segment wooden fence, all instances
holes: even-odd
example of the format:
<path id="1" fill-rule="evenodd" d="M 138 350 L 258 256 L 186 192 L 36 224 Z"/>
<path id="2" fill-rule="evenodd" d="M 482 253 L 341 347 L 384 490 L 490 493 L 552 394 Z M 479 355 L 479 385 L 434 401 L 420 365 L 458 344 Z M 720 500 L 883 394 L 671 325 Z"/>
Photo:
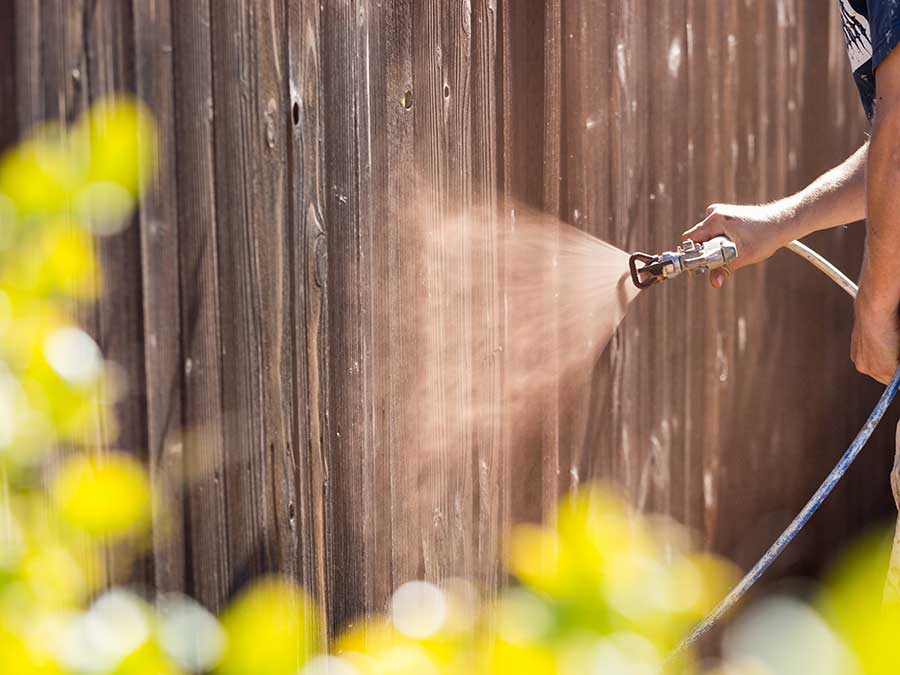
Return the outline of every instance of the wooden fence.
<path id="1" fill-rule="evenodd" d="M 117 409 L 121 432 L 112 444 L 144 456 L 174 518 L 157 522 L 151 550 L 135 567 L 110 552 L 115 577 L 190 592 L 215 610 L 249 577 L 271 570 L 295 576 L 319 601 L 332 629 L 363 612 L 381 610 L 392 589 L 409 578 L 471 577 L 489 591 L 504 579 L 500 563 L 510 522 L 543 517 L 560 494 L 595 477 L 614 481 L 643 509 L 666 512 L 698 529 L 710 547 L 748 565 L 803 503 L 859 426 L 878 395 L 878 386 L 855 374 L 848 358 L 852 310 L 840 291 L 786 254 L 740 274 L 720 293 L 693 279 L 641 297 L 599 364 L 577 382 L 578 397 L 542 406 L 541 433 L 524 443 L 499 403 L 495 426 L 425 459 L 403 444 L 410 423 L 408 383 L 429 352 L 406 323 L 424 289 L 405 283 L 399 268 L 428 256 L 413 238 L 416 190 L 437 194 L 434 216 L 453 205 L 485 207 L 499 217 L 514 199 L 559 217 L 626 250 L 666 248 L 715 201 L 772 199 L 787 193 L 849 154 L 864 138 L 864 119 L 850 78 L 835 4 L 816 0 L 545 0 L 385 0 L 378 2 L 335 0 L 17 0 L 0 8 L 0 90 L 4 103 L 0 139 L 7 143 L 41 119 L 73 119 L 95 99 L 118 92 L 133 92 L 152 108 L 160 128 L 159 175 L 132 228 L 99 243 L 107 280 L 104 298 L 84 319 L 106 353 L 122 365 L 131 387 Z M 891 429 L 884 428 L 823 511 L 777 566 L 780 574 L 814 572 L 841 542 L 890 508 Z M 473 253 L 471 274 L 480 275 L 483 297 L 469 298 L 443 324 L 489 322 L 505 311 L 500 244 Z M 852 275 L 859 269 L 862 227 L 816 235 L 812 243 Z M 500 334 L 496 351 L 456 356 L 489 364 L 497 385 L 487 398 L 499 402 L 514 362 Z M 448 285 L 454 270 L 421 268 Z M 461 363 L 437 361 L 427 367 L 457 371 Z"/>

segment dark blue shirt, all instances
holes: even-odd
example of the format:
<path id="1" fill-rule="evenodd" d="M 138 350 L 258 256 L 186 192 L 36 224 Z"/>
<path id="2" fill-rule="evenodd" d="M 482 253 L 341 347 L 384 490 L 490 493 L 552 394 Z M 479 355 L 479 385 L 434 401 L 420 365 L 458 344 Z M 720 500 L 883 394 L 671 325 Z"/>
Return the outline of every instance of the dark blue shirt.
<path id="1" fill-rule="evenodd" d="M 874 114 L 876 94 L 875 71 L 881 63 L 890 53 L 900 40 L 900 0 L 839 0 L 844 35 L 851 66 L 867 117 L 871 120 Z"/>

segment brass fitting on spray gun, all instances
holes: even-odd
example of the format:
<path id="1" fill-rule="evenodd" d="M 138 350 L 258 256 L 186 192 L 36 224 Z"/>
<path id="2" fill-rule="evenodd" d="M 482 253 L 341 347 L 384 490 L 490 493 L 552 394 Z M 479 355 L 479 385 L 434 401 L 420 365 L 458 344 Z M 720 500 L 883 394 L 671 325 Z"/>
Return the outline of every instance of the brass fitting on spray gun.
<path id="1" fill-rule="evenodd" d="M 684 272 L 704 273 L 723 266 L 734 260 L 738 254 L 735 242 L 724 236 L 719 236 L 700 244 L 687 239 L 674 251 L 667 251 L 654 255 L 638 252 L 631 255 L 629 265 L 632 280 L 636 287 L 643 290 L 660 281 L 673 278 Z"/>

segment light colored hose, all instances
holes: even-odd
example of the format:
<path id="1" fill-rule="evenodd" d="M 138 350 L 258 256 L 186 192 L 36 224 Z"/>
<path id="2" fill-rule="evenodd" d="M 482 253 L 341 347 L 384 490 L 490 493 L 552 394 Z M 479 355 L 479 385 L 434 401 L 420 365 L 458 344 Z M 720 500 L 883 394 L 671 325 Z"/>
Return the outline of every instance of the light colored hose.
<path id="1" fill-rule="evenodd" d="M 804 244 L 797 240 L 793 240 L 785 247 L 806 260 L 830 278 L 853 298 L 855 299 L 858 289 L 857 285 L 841 271 L 822 256 Z"/>
<path id="2" fill-rule="evenodd" d="M 900 366 L 895 373 L 862 429 L 832 471 L 796 517 L 754 566 L 728 594 L 692 631 L 673 652 L 673 657 L 694 644 L 725 616 L 766 571 L 809 520 L 844 475 L 870 437 L 900 388 Z M 851 296 L 855 298 L 858 286 L 822 256 L 798 241 L 791 241 L 787 248 L 805 259 L 833 280 Z"/>

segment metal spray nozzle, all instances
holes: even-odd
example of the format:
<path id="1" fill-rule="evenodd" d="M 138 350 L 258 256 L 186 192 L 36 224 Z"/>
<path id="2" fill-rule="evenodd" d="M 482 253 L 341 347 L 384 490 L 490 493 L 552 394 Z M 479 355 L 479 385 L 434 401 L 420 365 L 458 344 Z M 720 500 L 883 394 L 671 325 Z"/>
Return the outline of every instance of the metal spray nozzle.
<path id="1" fill-rule="evenodd" d="M 629 265 L 633 282 L 639 289 L 645 289 L 659 281 L 673 278 L 684 272 L 705 273 L 710 270 L 726 265 L 737 257 L 737 248 L 734 242 L 724 235 L 699 244 L 687 239 L 674 251 L 668 251 L 655 255 L 637 252 L 630 257 Z"/>

